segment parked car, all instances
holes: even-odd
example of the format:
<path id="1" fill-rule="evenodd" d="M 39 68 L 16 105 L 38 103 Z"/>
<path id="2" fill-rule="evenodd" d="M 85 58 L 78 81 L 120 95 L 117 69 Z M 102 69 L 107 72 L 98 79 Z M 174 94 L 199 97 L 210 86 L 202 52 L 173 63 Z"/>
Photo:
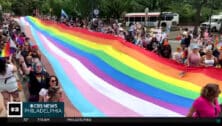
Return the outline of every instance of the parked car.
<path id="1" fill-rule="evenodd" d="M 211 18 L 212 19 L 210 19 L 206 22 L 201 23 L 200 28 L 202 30 L 203 30 L 207 29 L 212 31 L 215 32 L 220 30 L 222 22 L 222 14 L 218 15 L 212 15 Z"/>

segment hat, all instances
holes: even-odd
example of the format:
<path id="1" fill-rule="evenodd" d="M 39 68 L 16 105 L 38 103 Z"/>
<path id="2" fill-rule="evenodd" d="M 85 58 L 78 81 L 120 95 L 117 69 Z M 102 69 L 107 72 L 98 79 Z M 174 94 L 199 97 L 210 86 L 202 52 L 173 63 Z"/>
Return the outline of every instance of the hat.
<path id="1" fill-rule="evenodd" d="M 199 45 L 195 44 L 196 45 L 192 45 L 191 49 L 199 49 Z"/>
<path id="2" fill-rule="evenodd" d="M 212 49 L 212 45 L 208 45 L 206 48 L 207 50 L 211 50 Z"/>
<path id="3" fill-rule="evenodd" d="M 181 50 L 181 47 L 177 47 L 176 49 L 177 51 Z"/>
<path id="4" fill-rule="evenodd" d="M 185 30 L 182 34 L 185 36 L 188 34 Z"/>
<path id="5" fill-rule="evenodd" d="M 125 30 L 121 27 L 120 26 L 119 31 L 123 31 Z"/>
<path id="6" fill-rule="evenodd" d="M 34 49 L 38 49 L 38 46 L 37 45 L 33 45 L 32 48 Z"/>

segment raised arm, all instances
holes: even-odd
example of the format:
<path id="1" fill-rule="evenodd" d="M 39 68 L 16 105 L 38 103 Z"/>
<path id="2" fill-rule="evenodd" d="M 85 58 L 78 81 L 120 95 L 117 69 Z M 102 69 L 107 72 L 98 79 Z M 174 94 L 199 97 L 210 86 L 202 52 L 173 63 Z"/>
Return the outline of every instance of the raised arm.
<path id="1" fill-rule="evenodd" d="M 22 68 L 23 72 L 27 75 L 29 75 L 29 74 L 31 70 L 32 69 L 28 68 L 26 64 L 23 56 L 22 55 L 19 59 L 19 62 Z"/>
<path id="2" fill-rule="evenodd" d="M 189 111 L 186 117 L 192 117 L 194 112 L 195 112 L 195 108 L 192 106 Z"/>

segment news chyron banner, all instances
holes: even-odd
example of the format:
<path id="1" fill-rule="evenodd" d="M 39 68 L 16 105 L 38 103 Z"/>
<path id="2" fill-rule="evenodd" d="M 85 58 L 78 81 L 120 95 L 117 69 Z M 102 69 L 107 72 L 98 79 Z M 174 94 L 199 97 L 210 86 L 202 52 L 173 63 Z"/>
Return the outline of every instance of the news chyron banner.
<path id="1" fill-rule="evenodd" d="M 64 103 L 62 102 L 9 102 L 8 104 L 8 108 L 7 113 L 8 117 L 12 117 L 13 118 L 17 117 L 32 118 L 32 117 L 35 118 L 41 117 L 46 118 L 60 118 L 64 117 Z"/>

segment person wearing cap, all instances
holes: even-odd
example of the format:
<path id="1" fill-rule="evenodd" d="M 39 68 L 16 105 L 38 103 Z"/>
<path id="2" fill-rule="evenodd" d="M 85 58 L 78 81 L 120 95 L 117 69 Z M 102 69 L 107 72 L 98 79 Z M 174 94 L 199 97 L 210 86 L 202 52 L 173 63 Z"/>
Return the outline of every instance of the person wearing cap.
<path id="1" fill-rule="evenodd" d="M 183 31 L 182 35 L 183 37 L 183 38 L 181 42 L 181 45 L 184 44 L 184 46 L 189 47 L 191 39 L 192 39 L 191 33 L 189 32 L 187 28 Z"/>
<path id="2" fill-rule="evenodd" d="M 199 47 L 196 43 L 194 46 L 193 44 L 191 48 L 192 50 L 190 54 L 188 54 L 187 61 L 187 65 L 190 66 L 196 67 L 200 66 L 201 57 L 199 51 Z"/>
<path id="3" fill-rule="evenodd" d="M 181 43 L 180 44 L 182 48 L 185 48 L 186 46 L 185 39 L 187 35 L 187 32 L 184 31 L 182 34 Z"/>
<path id="4" fill-rule="evenodd" d="M 37 45 L 33 45 L 32 48 L 31 53 L 30 51 L 29 55 L 32 56 L 34 62 L 37 61 L 41 61 L 41 54 L 39 50 Z"/>

